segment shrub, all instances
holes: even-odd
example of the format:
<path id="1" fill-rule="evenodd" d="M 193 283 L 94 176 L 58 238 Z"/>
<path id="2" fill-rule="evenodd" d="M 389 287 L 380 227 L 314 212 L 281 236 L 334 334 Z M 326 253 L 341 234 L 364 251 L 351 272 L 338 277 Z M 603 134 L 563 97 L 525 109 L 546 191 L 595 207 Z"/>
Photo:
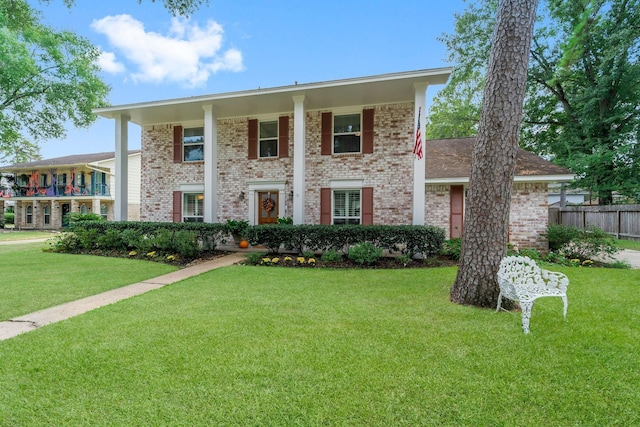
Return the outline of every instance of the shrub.
<path id="1" fill-rule="evenodd" d="M 590 227 L 584 230 L 576 227 L 570 227 L 554 225 L 550 227 L 546 237 L 553 240 L 553 247 L 555 251 L 562 256 L 569 259 L 578 259 L 581 261 L 592 259 L 601 256 L 610 256 L 618 252 L 618 248 L 615 239 L 607 233 L 596 227 Z M 550 249 L 552 246 L 550 239 Z"/>
<path id="2" fill-rule="evenodd" d="M 250 252 L 245 255 L 246 257 L 246 263 L 249 264 L 254 265 L 258 265 L 261 263 L 262 259 L 266 257 L 267 253 L 265 252 Z"/>
<path id="3" fill-rule="evenodd" d="M 5 219 L 5 224 L 14 224 L 15 222 L 15 214 L 13 213 L 7 212 L 4 217 Z"/>
<path id="4" fill-rule="evenodd" d="M 103 235 L 98 237 L 96 242 L 98 247 L 102 249 L 109 250 L 122 250 L 127 248 L 123 241 L 122 236 L 120 232 L 116 230 L 107 230 Z"/>
<path id="5" fill-rule="evenodd" d="M 462 238 L 454 238 L 444 242 L 441 253 L 446 256 L 450 257 L 453 261 L 460 261 Z"/>
<path id="6" fill-rule="evenodd" d="M 50 239 L 46 241 L 49 246 L 48 250 L 52 252 L 71 253 L 78 251 L 81 247 L 79 239 L 75 233 L 58 233 Z"/>
<path id="7" fill-rule="evenodd" d="M 383 250 L 377 247 L 369 242 L 362 242 L 351 247 L 348 253 L 348 257 L 355 262 L 362 265 L 372 265 L 376 263 L 383 254 Z"/>
<path id="8" fill-rule="evenodd" d="M 321 256 L 321 260 L 324 262 L 329 263 L 333 263 L 342 261 L 343 255 L 334 249 L 330 249 L 328 250 L 323 252 Z"/>
<path id="9" fill-rule="evenodd" d="M 104 222 L 104 218 L 100 215 L 93 213 L 88 213 L 84 214 L 76 212 L 70 212 L 66 214 L 69 224 L 74 224 L 78 223 L 91 221 Z"/>

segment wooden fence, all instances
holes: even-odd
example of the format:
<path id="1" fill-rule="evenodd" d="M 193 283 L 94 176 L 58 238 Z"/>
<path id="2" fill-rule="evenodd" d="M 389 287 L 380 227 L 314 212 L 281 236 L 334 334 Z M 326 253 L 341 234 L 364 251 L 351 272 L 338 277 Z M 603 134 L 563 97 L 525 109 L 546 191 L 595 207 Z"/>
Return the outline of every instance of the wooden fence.
<path id="1" fill-rule="evenodd" d="M 559 224 L 584 228 L 591 226 L 595 226 L 610 234 L 614 235 L 616 238 L 630 240 L 640 240 L 640 204 L 632 205 L 585 206 L 570 206 L 562 208 L 553 207 L 549 209 L 549 224 Z"/>

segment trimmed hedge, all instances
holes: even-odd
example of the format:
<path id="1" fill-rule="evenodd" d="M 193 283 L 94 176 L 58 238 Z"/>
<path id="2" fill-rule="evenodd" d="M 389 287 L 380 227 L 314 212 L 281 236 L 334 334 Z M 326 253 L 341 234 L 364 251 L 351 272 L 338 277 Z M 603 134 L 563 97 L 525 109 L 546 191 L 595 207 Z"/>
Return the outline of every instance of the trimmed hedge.
<path id="1" fill-rule="evenodd" d="M 306 251 L 321 252 L 333 250 L 347 254 L 350 248 L 354 245 L 366 242 L 370 243 L 376 247 L 393 253 L 398 252 L 409 257 L 419 256 L 426 257 L 434 255 L 440 251 L 445 239 L 445 233 L 443 229 L 431 226 L 421 226 L 401 225 L 395 226 L 373 225 L 368 226 L 356 225 L 343 225 L 339 226 L 325 225 L 284 225 L 261 225 L 248 227 L 246 234 L 247 239 L 253 246 L 260 245 L 268 247 L 271 252 L 276 253 L 281 246 L 300 254 Z"/>
<path id="2" fill-rule="evenodd" d="M 248 226 L 244 236 L 253 246 L 266 246 L 273 253 L 277 253 L 282 246 L 297 253 L 335 251 L 346 255 L 351 247 L 358 244 L 367 243 L 391 253 L 398 253 L 411 258 L 418 256 L 427 257 L 437 254 L 441 249 L 444 242 L 445 233 L 443 229 L 431 226 L 413 226 L 409 225 L 387 226 L 372 225 L 368 226 L 354 225 L 333 226 L 329 225 L 301 225 L 276 224 Z M 157 251 L 191 257 L 206 249 L 214 249 L 220 244 L 226 243 L 229 236 L 229 231 L 226 224 L 194 223 L 128 222 L 83 221 L 70 224 L 71 235 L 55 244 L 54 250 L 69 251 L 84 249 L 119 250 L 137 251 L 142 253 Z"/>

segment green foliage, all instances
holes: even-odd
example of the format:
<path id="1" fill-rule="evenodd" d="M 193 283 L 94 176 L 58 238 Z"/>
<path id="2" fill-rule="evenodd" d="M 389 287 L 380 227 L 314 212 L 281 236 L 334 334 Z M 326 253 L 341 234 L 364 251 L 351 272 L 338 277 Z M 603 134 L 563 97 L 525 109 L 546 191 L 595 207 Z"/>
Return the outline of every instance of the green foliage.
<path id="1" fill-rule="evenodd" d="M 325 225 L 259 225 L 247 227 L 246 239 L 254 246 L 262 245 L 268 247 L 271 252 L 277 252 L 282 245 L 286 248 L 295 250 L 299 255 L 305 251 L 316 252 L 326 252 L 329 248 L 346 254 L 350 246 L 364 242 L 369 242 L 382 249 L 387 250 L 391 253 L 399 252 L 411 258 L 417 255 L 425 257 L 434 255 L 439 252 L 444 241 L 444 229 L 430 226 L 413 226 L 343 225 L 339 226 Z"/>
<path id="2" fill-rule="evenodd" d="M 383 250 L 377 247 L 369 242 L 363 242 L 350 247 L 348 254 L 348 258 L 361 265 L 372 265 L 376 263 L 380 258 L 383 254 Z"/>
<path id="3" fill-rule="evenodd" d="M 460 260 L 462 240 L 461 238 L 453 238 L 444 242 L 441 253 L 446 256 L 450 257 L 453 261 L 458 261 Z"/>
<path id="4" fill-rule="evenodd" d="M 552 158 L 554 162 L 570 169 L 578 176 L 575 185 L 597 192 L 601 204 L 611 203 L 613 190 L 634 198 L 640 191 L 640 148 L 637 143 L 640 120 L 640 62 L 637 53 L 640 49 L 640 28 L 637 24 L 640 7 L 637 0 L 626 2 L 607 0 L 599 2 L 568 2 L 561 0 L 553 0 L 539 4 L 539 18 L 534 33 L 520 141 L 522 146 L 539 154 Z M 449 53 L 449 61 L 455 66 L 450 81 L 434 100 L 426 135 L 431 138 L 475 136 L 479 120 L 497 1 L 470 2 L 464 12 L 456 15 L 455 32 L 441 37 Z"/>
<path id="5" fill-rule="evenodd" d="M 51 252 L 69 253 L 73 253 L 81 249 L 80 238 L 74 233 L 67 232 L 69 233 L 61 233 L 57 234 L 47 241 L 47 243 Z"/>
<path id="6" fill-rule="evenodd" d="M 268 254 L 265 252 L 250 252 L 246 254 L 245 255 L 246 259 L 246 263 L 252 265 L 256 265 L 260 264 L 261 260 Z"/>
<path id="7" fill-rule="evenodd" d="M 618 252 L 616 241 L 611 235 L 596 227 L 592 227 L 583 229 L 571 226 L 557 225 L 550 225 L 545 235 L 549 242 L 549 249 L 568 259 L 578 259 L 581 261 L 592 260 L 598 257 L 605 257 L 610 256 Z"/>
<path id="8" fill-rule="evenodd" d="M 93 213 L 88 213 L 84 214 L 77 212 L 70 212 L 66 214 L 69 224 L 82 223 L 80 222 L 95 221 L 101 222 L 105 221 L 101 215 Z"/>
<path id="9" fill-rule="evenodd" d="M 334 249 L 330 249 L 328 250 L 323 252 L 321 256 L 321 260 L 324 262 L 329 263 L 341 262 L 343 257 L 342 253 L 339 252 Z"/>
<path id="10" fill-rule="evenodd" d="M 277 223 L 281 225 L 293 225 L 293 219 L 290 217 L 285 217 L 281 218 L 278 218 L 278 222 Z"/>
<path id="11" fill-rule="evenodd" d="M 5 224 L 14 224 L 15 222 L 15 214 L 13 213 L 5 213 L 4 217 L 5 221 Z"/>
<path id="12" fill-rule="evenodd" d="M 228 219 L 225 224 L 227 232 L 232 235 L 241 236 L 239 237 L 244 237 L 247 229 L 249 225 L 249 222 L 245 220 L 236 220 Z"/>
<path id="13" fill-rule="evenodd" d="M 36 146 L 35 142 L 56 138 L 63 138 L 66 133 L 65 126 L 70 123 L 77 127 L 87 127 L 97 119 L 91 109 L 107 105 L 108 86 L 100 80 L 97 61 L 101 52 L 86 39 L 68 31 L 57 31 L 41 23 L 39 14 L 24 0 L 0 1 L 0 56 L 2 63 L 0 70 L 0 156 L 14 156 L 18 153 L 33 151 Z"/>

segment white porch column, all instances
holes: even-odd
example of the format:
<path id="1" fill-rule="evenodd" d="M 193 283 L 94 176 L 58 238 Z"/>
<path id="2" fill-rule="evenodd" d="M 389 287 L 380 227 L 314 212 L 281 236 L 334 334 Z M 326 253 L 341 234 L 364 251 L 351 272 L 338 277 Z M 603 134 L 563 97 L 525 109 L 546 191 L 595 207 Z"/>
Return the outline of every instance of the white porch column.
<path id="1" fill-rule="evenodd" d="M 204 214 L 204 222 L 209 223 L 213 223 L 218 222 L 217 211 L 217 192 L 218 188 L 217 159 L 217 124 L 212 105 L 203 105 L 204 115 Z"/>
<path id="2" fill-rule="evenodd" d="M 419 114 L 420 128 L 423 146 L 423 156 L 420 160 L 413 154 L 414 166 L 413 189 L 413 200 L 412 225 L 425 225 L 425 196 L 426 148 L 424 134 L 424 129 L 426 113 L 426 92 L 428 85 L 427 83 L 414 83 L 415 95 L 414 102 L 415 106 L 414 117 L 414 131 L 412 143 L 412 149 L 415 142 L 418 119 Z"/>
<path id="3" fill-rule="evenodd" d="M 305 111 L 304 107 L 305 95 L 293 96 L 294 106 L 294 146 L 293 150 L 294 154 L 293 165 L 293 224 L 305 224 L 304 214 L 305 206 L 305 192 L 306 188 L 305 173 Z"/>
<path id="4" fill-rule="evenodd" d="M 115 221 L 128 221 L 128 124 L 130 117 L 126 115 L 118 115 L 115 120 L 115 189 L 113 189 L 115 194 L 114 209 L 114 217 Z"/>

